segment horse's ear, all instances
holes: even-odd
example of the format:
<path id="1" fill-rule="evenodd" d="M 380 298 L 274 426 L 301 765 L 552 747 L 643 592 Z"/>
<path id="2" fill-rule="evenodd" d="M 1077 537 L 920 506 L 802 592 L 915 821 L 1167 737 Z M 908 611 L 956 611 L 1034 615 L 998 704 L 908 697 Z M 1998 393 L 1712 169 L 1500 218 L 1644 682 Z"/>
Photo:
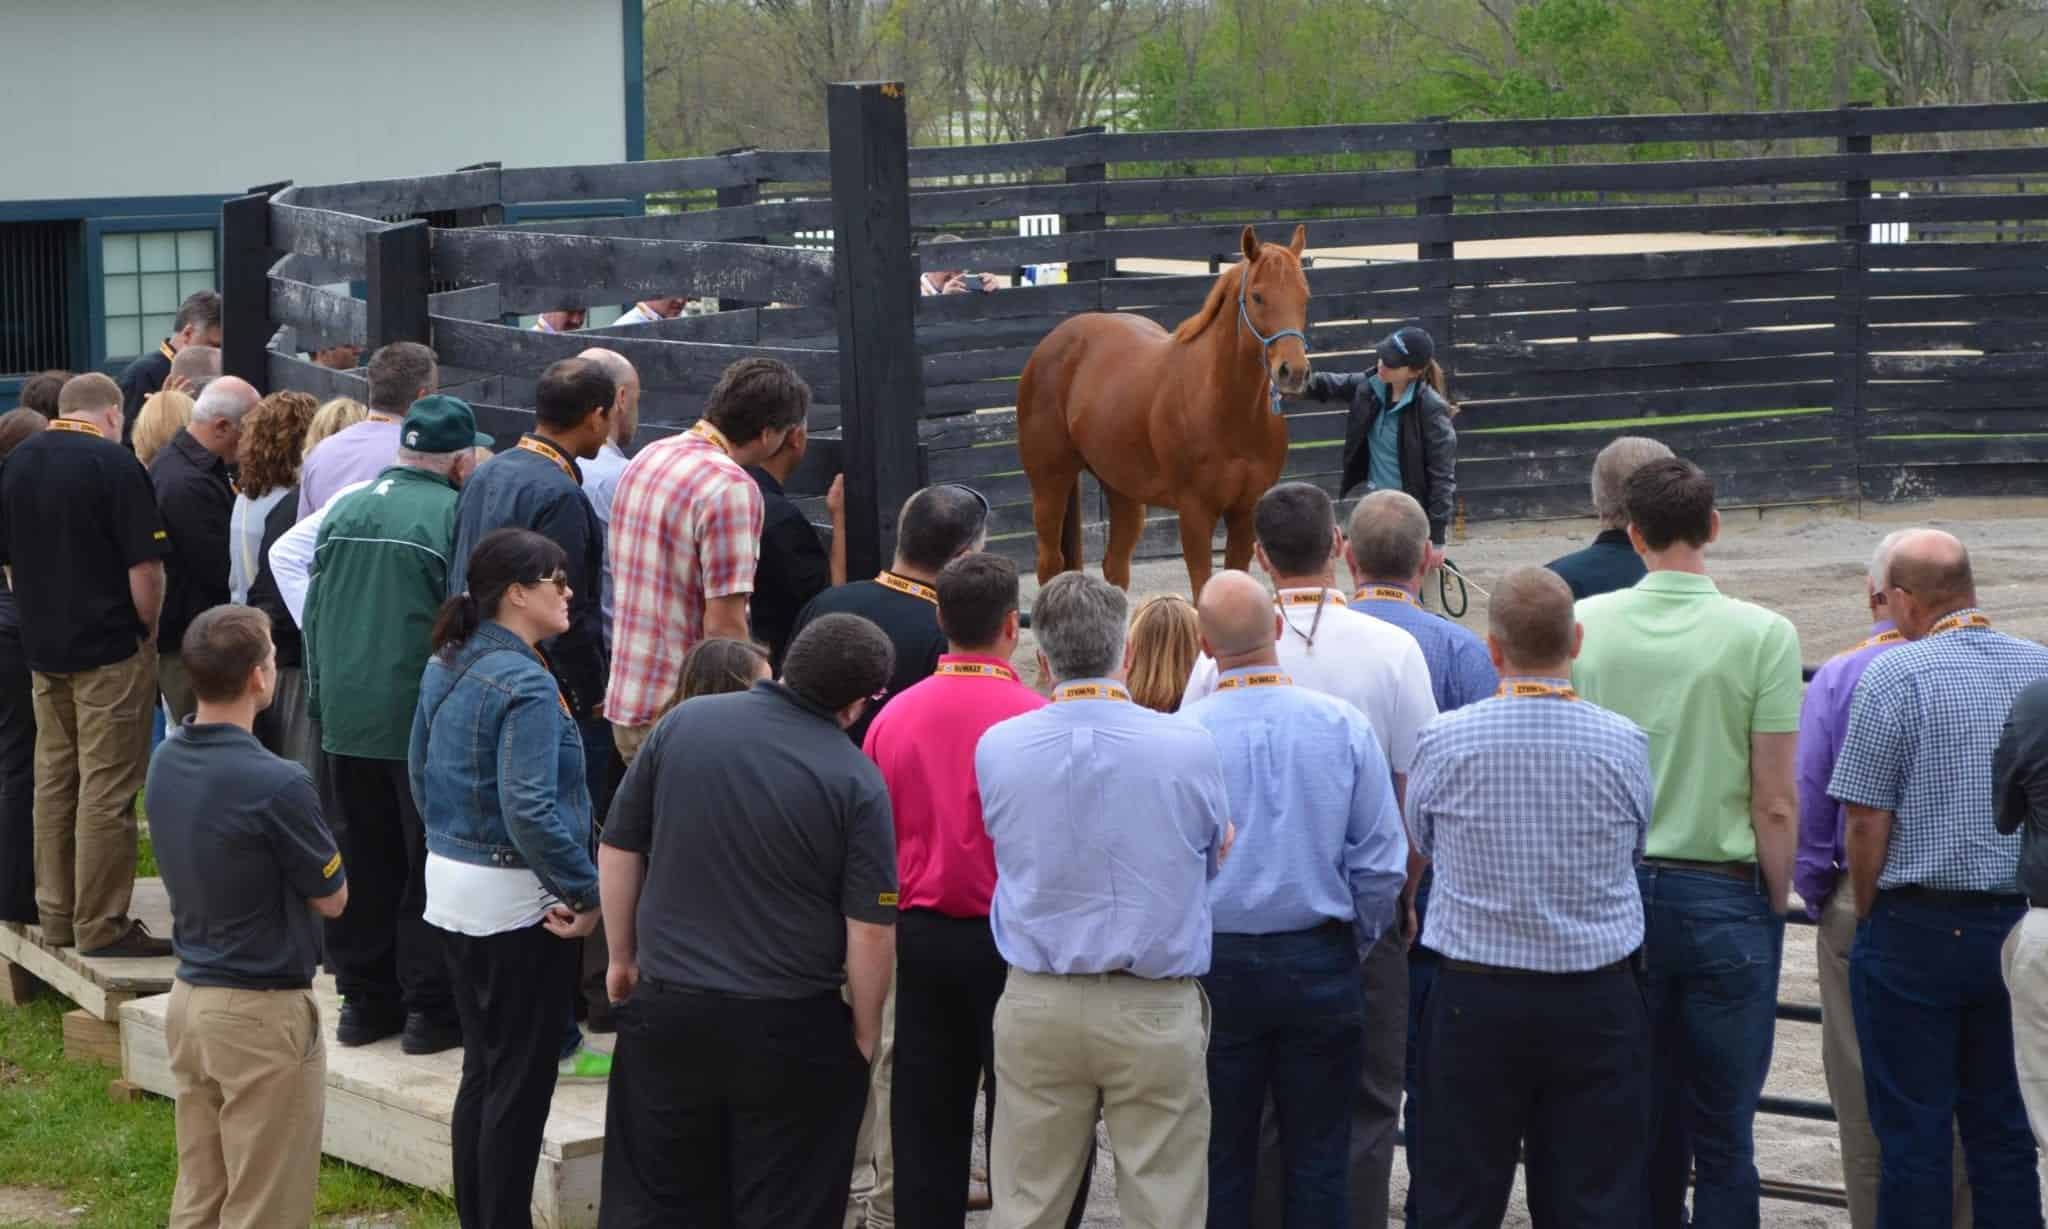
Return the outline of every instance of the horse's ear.
<path id="1" fill-rule="evenodd" d="M 1305 247 L 1306 232 L 1304 224 L 1298 224 L 1296 228 L 1289 248 L 1295 256 L 1299 259 Z"/>
<path id="2" fill-rule="evenodd" d="M 1244 227 L 1241 238 L 1243 256 L 1247 262 L 1255 261 L 1258 257 L 1261 246 L 1256 236 L 1252 225 L 1248 224 Z"/>

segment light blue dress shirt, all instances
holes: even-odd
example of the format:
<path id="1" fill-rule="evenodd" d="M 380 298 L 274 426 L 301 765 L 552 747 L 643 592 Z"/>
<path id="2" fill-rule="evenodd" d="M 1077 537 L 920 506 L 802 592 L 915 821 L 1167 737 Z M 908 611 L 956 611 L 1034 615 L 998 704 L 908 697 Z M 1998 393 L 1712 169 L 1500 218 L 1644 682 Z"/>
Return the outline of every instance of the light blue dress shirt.
<path id="1" fill-rule="evenodd" d="M 1202 726 L 1183 717 L 1159 714 L 1123 699 L 1060 697 L 1092 688 L 1127 696 L 1122 686 L 1101 678 L 1063 682 L 1049 706 L 992 726 L 976 746 L 975 771 L 998 871 L 990 919 L 996 946 L 1008 964 L 1028 972 L 1059 975 L 1125 972 L 1152 979 L 1200 976 L 1209 970 L 1212 932 L 1209 893 L 1227 823 L 1228 798 L 1215 741 Z"/>
<path id="2" fill-rule="evenodd" d="M 1271 934 L 1309 930 L 1331 920 L 1355 922 L 1361 949 L 1369 948 L 1393 920 L 1406 869 L 1407 842 L 1386 762 L 1370 724 L 1350 705 L 1291 683 L 1252 686 L 1250 680 L 1285 675 L 1275 667 L 1243 667 L 1222 672 L 1217 692 L 1182 712 L 1210 731 L 1219 751 L 1237 838 L 1209 893 L 1216 932 L 1226 934 Z"/>
<path id="3" fill-rule="evenodd" d="M 1410 633 L 1422 651 L 1429 673 L 1438 712 L 1449 712 L 1494 695 L 1500 682 L 1483 640 L 1470 629 L 1422 608 L 1405 587 L 1376 583 L 1365 587 L 1351 604 L 1351 609 L 1394 625 Z M 1371 596 L 1370 589 L 1401 589 L 1407 599 Z"/>

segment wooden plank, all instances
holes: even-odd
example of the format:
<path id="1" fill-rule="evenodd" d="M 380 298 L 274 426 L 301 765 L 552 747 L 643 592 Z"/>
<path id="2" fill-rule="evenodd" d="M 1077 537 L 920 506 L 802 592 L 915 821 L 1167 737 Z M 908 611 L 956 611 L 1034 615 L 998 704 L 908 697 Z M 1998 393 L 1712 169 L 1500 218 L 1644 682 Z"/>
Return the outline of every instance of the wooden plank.
<path id="1" fill-rule="evenodd" d="M 2044 398 L 2038 381 L 2016 380 L 2004 383 L 1964 383 L 1948 380 L 1910 381 L 1873 381 L 1866 381 L 1866 404 L 1871 408 L 1895 410 L 1937 410 L 1955 407 L 1983 410 L 2023 408 L 2040 404 Z"/>
<path id="2" fill-rule="evenodd" d="M 1980 320 L 2030 321 L 2048 319 L 2048 296 L 2033 294 L 1928 298 L 1867 299 L 1865 305 L 1866 319 L 1873 324 L 1933 322 L 1968 322 Z"/>
<path id="3" fill-rule="evenodd" d="M 222 202 L 221 286 L 224 291 L 221 364 L 223 373 L 247 380 L 262 392 L 270 389 L 264 354 L 275 328 L 270 318 L 266 272 L 275 259 L 271 206 L 267 195 L 255 193 Z"/>
<path id="4" fill-rule="evenodd" d="M 687 384 L 709 388 L 732 362 L 749 357 L 767 357 L 786 362 L 811 385 L 814 395 L 826 400 L 839 401 L 839 378 L 836 356 L 830 351 L 723 345 L 608 335 L 602 341 L 634 365 L 645 385 Z M 574 356 L 590 345 L 592 339 L 584 333 L 550 334 L 493 324 L 436 317 L 434 322 L 434 345 L 442 363 L 484 371 L 537 373 L 553 361 Z"/>
<path id="5" fill-rule="evenodd" d="M 416 219 L 380 228 L 369 235 L 366 250 L 367 275 L 366 339 L 373 349 L 400 342 L 431 343 L 429 308 L 429 226 L 424 220 Z"/>
<path id="6" fill-rule="evenodd" d="M 928 389 L 937 386 L 998 378 L 1011 379 L 1019 376 L 1034 347 L 1022 346 L 927 355 L 923 360 L 923 380 Z"/>
<path id="7" fill-rule="evenodd" d="M 1991 320 L 1980 323 L 1959 323 L 1884 325 L 1871 327 L 1871 350 L 1879 352 L 1904 352 L 1938 350 L 1963 350 L 1993 352 L 2037 350 L 2048 347 L 2048 320 L 2022 321 Z"/>
<path id="8" fill-rule="evenodd" d="M 1713 248 L 1668 252 L 1579 254 L 1559 256 L 1465 257 L 1453 261 L 1453 282 L 1459 285 L 1594 281 L 1658 281 L 1699 278 L 1724 278 L 1760 274 L 1794 272 L 1837 267 L 1845 257 L 1845 245 L 1815 242 L 1756 247 Z"/>
<path id="9" fill-rule="evenodd" d="M 346 397 L 367 403 L 368 392 L 367 379 L 358 372 L 329 369 L 290 354 L 273 351 L 268 354 L 269 388 L 273 391 L 289 389 L 305 392 L 324 400 L 336 397 Z"/>
<path id="10" fill-rule="evenodd" d="M 1588 372 L 1589 390 L 1597 390 L 1600 378 L 1612 367 L 1654 366 L 1835 352 L 1835 334 L 1830 328 L 1803 328 L 1779 331 L 1749 331 L 1685 337 L 1580 342 L 1503 343 L 1455 347 L 1456 369 L 1463 373 L 1574 370 Z"/>
<path id="11" fill-rule="evenodd" d="M 0 1005 L 16 1007 L 25 1005 L 41 994 L 45 988 L 44 984 L 25 968 L 10 962 L 0 962 Z"/>
<path id="12" fill-rule="evenodd" d="M 1024 173 L 1033 171 L 1063 169 L 1071 165 L 1100 161 L 1098 130 L 1052 138 L 982 145 L 913 147 L 909 152 L 909 172 L 911 179 L 927 179 L 998 173 Z"/>
<path id="13" fill-rule="evenodd" d="M 1832 298 L 1840 283 L 1832 269 L 1783 273 L 1618 283 L 1590 281 L 1532 285 L 1454 287 L 1451 292 L 1452 309 L 1459 314 L 1486 315 L 1516 311 L 1656 305 L 1681 303 L 1798 298 Z"/>
<path id="14" fill-rule="evenodd" d="M 374 219 L 278 203 L 274 199 L 270 204 L 270 246 L 277 251 L 301 253 L 313 257 L 349 279 L 366 277 L 366 245 L 368 235 L 382 224 Z"/>
<path id="15" fill-rule="evenodd" d="M 1872 435 L 1913 435 L 1963 432 L 1999 435 L 2048 432 L 2048 392 L 2036 392 L 2038 404 L 1994 409 L 1982 409 L 1969 402 L 1965 393 L 1958 389 L 1955 400 L 1948 405 L 1932 410 L 1878 410 L 1865 415 L 1866 429 Z"/>
<path id="16" fill-rule="evenodd" d="M 61 1021 L 65 1058 L 72 1062 L 94 1062 L 118 1068 L 121 1064 L 121 1030 L 118 1023 L 100 1019 L 81 1008 L 64 1014 Z"/>
<path id="17" fill-rule="evenodd" d="M 1573 371 L 1539 372 L 1463 373 L 1453 369 L 1453 392 L 1461 404 L 1524 397 L 1583 395 L 1590 392 L 1671 391 L 1747 385 L 1799 383 L 1835 379 L 1835 362 L 1828 356 L 1752 359 L 1641 367 L 1620 367 L 1600 374 L 1598 387 L 1590 386 L 1586 375 Z"/>
<path id="18" fill-rule="evenodd" d="M 2048 437 L 1989 435 L 1970 437 L 1904 438 L 1888 436 L 1874 436 L 1864 441 L 1862 461 L 1867 465 L 1945 465 L 1999 463 L 2040 463 L 2048 460 Z M 2048 490 L 2048 475 L 2044 475 L 2042 487 Z"/>
<path id="19" fill-rule="evenodd" d="M 1974 464 L 1867 466 L 1860 469 L 1860 491 L 1864 498 L 1881 502 L 1899 502 L 1953 497 L 2040 496 L 2048 493 L 2048 472 L 2036 462 Z"/>
<path id="20" fill-rule="evenodd" d="M 302 348 L 310 351 L 337 344 L 363 345 L 367 334 L 368 305 L 364 301 L 332 292 L 323 287 L 276 277 L 267 278 L 270 323 L 291 326 L 299 336 Z"/>
<path id="21" fill-rule="evenodd" d="M 799 231 L 830 228 L 830 201 L 824 198 L 764 202 L 746 205 L 636 215 L 575 219 L 550 219 L 491 228 L 500 232 L 567 234 L 648 239 L 708 241 L 755 241 L 763 235 L 789 235 Z"/>
<path id="22" fill-rule="evenodd" d="M 1522 428 L 1706 414 L 1808 409 L 1826 406 L 1833 403 L 1835 386 L 1831 379 L 1797 383 L 1726 387 L 1683 387 L 1603 393 L 1573 393 L 1544 397 L 1462 402 L 1456 424 L 1462 445 L 1467 434 L 1506 428 Z M 1635 426 L 1615 433 L 1640 433 Z"/>
<path id="23" fill-rule="evenodd" d="M 1875 355 L 1868 359 L 1867 368 L 1871 379 L 1946 380 L 1968 383 L 2038 381 L 2048 376 L 2048 353 L 2013 353 L 2009 354 L 1974 356 Z"/>
<path id="24" fill-rule="evenodd" d="M 1076 281 L 1065 283 L 1007 288 L 990 293 L 919 295 L 915 308 L 920 329 L 943 323 L 962 323 L 1033 316 L 1059 316 L 1102 309 L 1105 283 L 1093 281 Z M 1157 279 L 1177 283 L 1189 279 Z"/>
<path id="25" fill-rule="evenodd" d="M 80 956 L 76 947 L 52 948 L 42 943 L 40 926 L 0 925 L 0 959 L 20 967 L 97 1019 L 114 1020 L 122 1003 L 138 995 L 162 994 L 170 988 L 178 963 L 174 956 L 141 959 Z M 154 934 L 171 934 L 169 901 L 160 879 L 137 879 L 131 896 L 130 915 L 148 924 Z"/>
<path id="26" fill-rule="evenodd" d="M 1456 325 L 1459 344 L 1530 342 L 1552 338 L 1583 339 L 1655 333 L 1696 334 L 1731 332 L 1763 327 L 1831 324 L 1839 313 L 1836 304 L 1825 298 L 1638 306 L 1609 309 L 1592 308 L 1536 313 L 1459 316 Z"/>
<path id="27" fill-rule="evenodd" d="M 1905 296 L 2037 293 L 2048 289 L 2048 264 L 2031 268 L 1993 269 L 1892 270 L 1872 271 L 1864 275 L 1869 295 L 1889 297 Z"/>
<path id="28" fill-rule="evenodd" d="M 481 208 L 500 204 L 500 171 L 494 167 L 427 176 L 361 181 L 330 185 L 298 187 L 295 204 L 370 218 L 399 219 L 423 213 Z"/>
<path id="29" fill-rule="evenodd" d="M 1593 234 L 1740 231 L 1801 231 L 1834 230 L 1859 222 L 1859 204 L 1842 201 L 1809 201 L 1794 203 L 1695 205 L 1629 205 L 1609 207 L 1547 208 L 1456 214 L 1440 220 L 1442 231 L 1454 240 L 1509 239 Z M 2025 198 L 2040 203 L 2048 197 Z"/>
<path id="30" fill-rule="evenodd" d="M 461 283 L 498 283 L 507 311 L 549 310 L 658 295 L 714 295 L 756 301 L 830 302 L 833 294 L 832 263 L 827 253 L 744 244 L 662 242 L 594 236 L 568 236 L 497 230 L 438 230 L 433 231 L 433 271 L 436 278 Z"/>
<path id="31" fill-rule="evenodd" d="M 433 293 L 428 296 L 428 314 L 467 320 L 496 322 L 504 313 L 500 291 L 496 284 L 486 284 Z"/>
<path id="32" fill-rule="evenodd" d="M 1104 230 L 1052 236 L 965 239 L 956 247 L 949 247 L 948 259 L 983 268 L 1001 268 L 1030 263 L 1100 261 L 1134 258 L 1199 259 L 1239 249 L 1242 221 L 1200 225 L 1111 227 Z M 1305 219 L 1311 247 L 1414 243 L 1421 231 L 1413 217 Z"/>
<path id="33" fill-rule="evenodd" d="M 1948 195 L 1901 197 L 1874 197 L 1857 202 L 1858 224 L 1891 221 L 1928 222 L 1983 220 L 2009 220 L 2048 218 L 2048 193 L 2025 194 L 1955 193 Z"/>

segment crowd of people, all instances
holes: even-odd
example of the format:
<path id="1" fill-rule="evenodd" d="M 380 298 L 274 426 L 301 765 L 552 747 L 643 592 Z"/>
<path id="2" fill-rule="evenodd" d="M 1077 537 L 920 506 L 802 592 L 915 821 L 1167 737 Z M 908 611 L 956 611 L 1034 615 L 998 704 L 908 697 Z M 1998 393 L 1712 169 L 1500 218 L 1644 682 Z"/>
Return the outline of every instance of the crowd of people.
<path id="1" fill-rule="evenodd" d="M 1931 529 L 1886 537 L 1859 600 L 1873 621 L 1802 690 L 1800 641 L 1784 617 L 1720 593 L 1707 566 L 1720 526 L 1711 477 L 1651 439 L 1615 440 L 1591 473 L 1601 533 L 1585 550 L 1499 579 L 1482 636 L 1420 607 L 1420 584 L 1443 557 L 1448 416 L 1426 333 L 1395 333 L 1376 376 L 1318 388 L 1376 424 L 1346 521 L 1319 486 L 1282 483 L 1257 504 L 1255 566 L 1140 606 L 1090 575 L 1062 574 L 1035 595 L 1026 668 L 1017 568 L 987 549 L 989 501 L 957 483 L 925 487 L 901 507 L 888 569 L 849 579 L 841 531 L 824 540 L 781 486 L 805 456 L 810 390 L 782 363 L 748 358 L 727 369 L 694 427 L 635 449 L 640 381 L 623 356 L 593 348 L 540 374 L 531 432 L 497 455 L 424 346 L 399 342 L 368 356 L 366 405 L 258 390 L 218 370 L 218 297 L 194 296 L 167 342 L 120 383 L 96 373 L 49 381 L 0 424 L 0 915 L 91 957 L 178 957 L 167 1035 L 179 1091 L 175 1225 L 304 1225 L 312 1218 L 326 1063 L 313 977 L 324 964 L 341 994 L 336 1043 L 464 1055 L 451 1129 L 456 1209 L 465 1227 L 525 1226 L 547 1113 L 559 1081 L 609 1081 L 600 1220 L 609 1229 L 681 1225 L 958 1229 L 982 1197 L 999 1229 L 1079 1225 L 1105 1127 L 1123 1222 L 1135 1229 L 1499 1226 L 1520 1165 L 1537 1226 L 1755 1227 L 1760 1217 L 1753 1125 L 1770 1060 L 1786 912 L 1818 918 L 1827 1065 L 1856 1229 L 2041 1225 L 2035 1126 L 2048 1124 L 2048 870 L 2048 650 L 1992 627 L 1961 542 Z M 131 917 L 139 790 L 175 919 L 168 939 Z M 1396 1142 L 1406 1135 L 1407 1207 L 1391 1208 Z M 989 1164 L 972 1173 L 978 1106 Z"/>

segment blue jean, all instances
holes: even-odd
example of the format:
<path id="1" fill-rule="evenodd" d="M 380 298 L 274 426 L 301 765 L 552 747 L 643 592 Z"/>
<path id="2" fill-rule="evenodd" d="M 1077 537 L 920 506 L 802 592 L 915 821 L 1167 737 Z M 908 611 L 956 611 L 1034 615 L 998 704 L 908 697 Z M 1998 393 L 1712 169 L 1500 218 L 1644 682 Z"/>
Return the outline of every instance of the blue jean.
<path id="1" fill-rule="evenodd" d="M 1244 1229 L 1251 1224 L 1262 1108 L 1270 1091 L 1278 1126 L 1285 1187 L 1283 1224 L 1291 1229 L 1349 1224 L 1350 1113 L 1363 1059 L 1364 1006 L 1350 924 L 1340 922 L 1309 931 L 1264 935 L 1215 935 L 1210 974 L 1200 979 L 1212 1005 L 1212 1029 L 1207 1061 L 1211 1105 L 1209 1229 Z"/>
<path id="2" fill-rule="evenodd" d="M 1962 906 L 1916 901 L 1886 891 L 1858 928 L 1850 960 L 1851 991 L 1871 1123 L 1881 1151 L 1878 1229 L 1934 1229 L 1951 1224 L 1951 1122 L 1960 1135 L 1969 1176 L 1975 1229 L 2040 1229 L 2042 1218 L 2034 1142 L 2017 1078 L 2009 998 L 2000 967 L 2001 944 L 2027 912 L 2023 904 Z"/>
<path id="3" fill-rule="evenodd" d="M 1754 1120 L 1771 1059 L 1784 921 L 1771 910 L 1760 885 L 1706 872 L 1642 865 L 1637 872 L 1645 910 L 1645 996 L 1650 1012 L 1653 1059 L 1653 1149 L 1649 1172 L 1648 1229 L 1680 1229 L 1684 1224 L 1688 1161 L 1695 1172 L 1691 1225 L 1696 1229 L 1757 1229 L 1760 1218 L 1760 1185 L 1754 1157 Z"/>

